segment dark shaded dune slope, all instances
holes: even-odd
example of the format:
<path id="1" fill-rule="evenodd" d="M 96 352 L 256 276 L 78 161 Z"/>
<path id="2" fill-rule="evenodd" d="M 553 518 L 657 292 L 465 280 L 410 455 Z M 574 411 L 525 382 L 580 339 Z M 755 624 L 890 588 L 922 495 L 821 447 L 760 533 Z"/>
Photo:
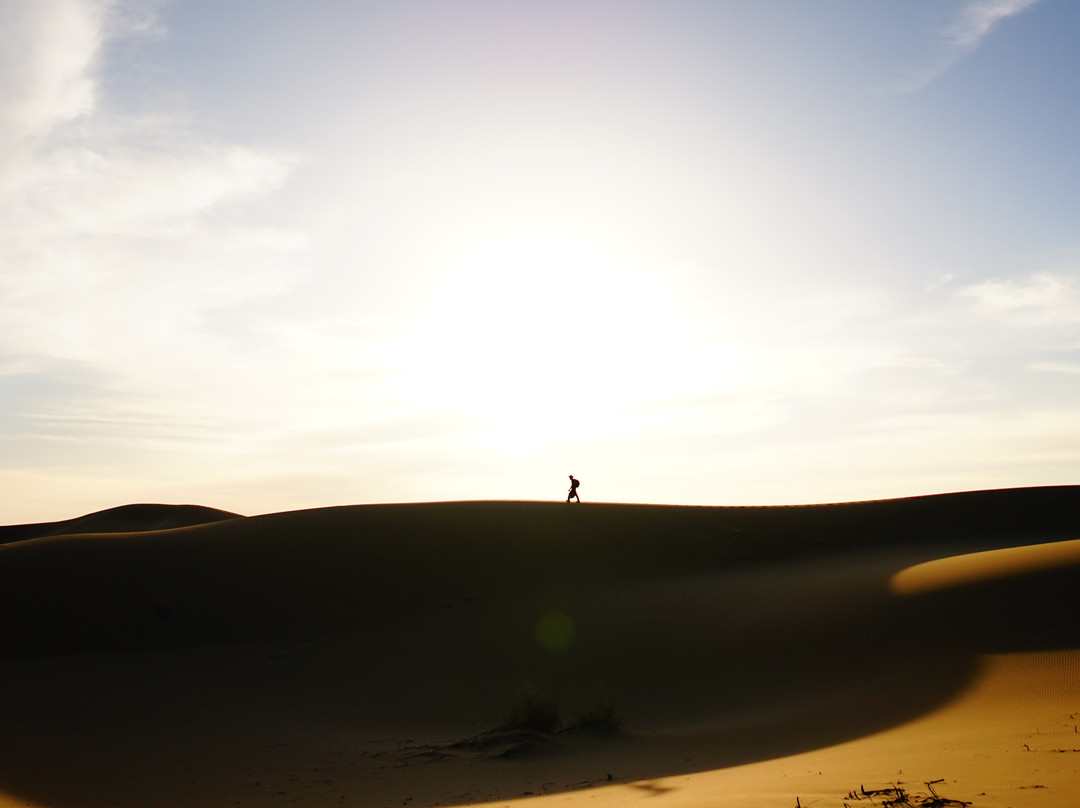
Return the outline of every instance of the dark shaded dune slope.
<path id="1" fill-rule="evenodd" d="M 136 532 L 167 529 L 238 518 L 239 514 L 202 506 L 190 505 L 132 504 L 104 510 L 73 519 L 54 522 L 0 526 L 0 544 L 48 536 L 71 534 Z"/>
<path id="2" fill-rule="evenodd" d="M 517 502 L 477 502 L 352 506 L 234 518 L 221 512 L 180 512 L 157 506 L 132 506 L 71 521 L 98 528 L 109 523 L 145 528 L 152 520 L 216 516 L 218 521 L 133 535 L 121 532 L 45 536 L 0 546 L 0 642 L 4 650 L 87 650 L 243 640 L 356 627 L 478 597 L 521 597 L 563 589 L 671 578 L 793 561 L 919 548 L 943 553 L 1054 541 L 1080 535 L 1080 491 L 1073 486 L 977 492 L 849 504 L 788 507 L 703 507 Z"/>

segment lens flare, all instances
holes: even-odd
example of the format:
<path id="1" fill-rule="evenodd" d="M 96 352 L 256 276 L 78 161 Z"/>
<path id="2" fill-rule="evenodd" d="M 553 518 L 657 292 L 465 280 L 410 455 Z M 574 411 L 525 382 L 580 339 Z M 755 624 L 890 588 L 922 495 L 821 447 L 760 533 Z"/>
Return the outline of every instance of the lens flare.
<path id="1" fill-rule="evenodd" d="M 566 651 L 574 642 L 576 635 L 576 626 L 571 616 L 561 611 L 554 610 L 545 614 L 538 622 L 536 629 L 536 636 L 539 643 L 545 650 L 554 653 L 560 653 Z"/>

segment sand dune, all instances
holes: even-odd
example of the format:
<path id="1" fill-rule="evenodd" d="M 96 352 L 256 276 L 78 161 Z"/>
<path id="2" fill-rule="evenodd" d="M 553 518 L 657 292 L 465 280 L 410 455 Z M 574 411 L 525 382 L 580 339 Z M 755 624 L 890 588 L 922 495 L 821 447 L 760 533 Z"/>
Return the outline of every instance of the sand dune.
<path id="1" fill-rule="evenodd" d="M 0 728 L 8 740 L 0 757 L 0 787 L 14 799 L 52 806 L 241 805 L 449 805 L 559 792 L 559 799 L 624 800 L 655 793 L 683 805 L 788 806 L 798 797 L 777 773 L 784 760 L 826 760 L 845 747 L 870 777 L 885 774 L 875 756 L 899 745 L 898 756 L 921 761 L 905 728 L 927 725 L 926 743 L 935 744 L 935 722 L 993 679 L 1037 690 L 1056 675 L 1054 700 L 1033 700 L 1032 712 L 1080 707 L 1078 591 L 1080 580 L 1080 488 L 1059 487 L 979 492 L 864 503 L 778 508 L 724 508 L 512 502 L 356 506 L 243 517 L 211 511 L 202 522 L 148 531 L 146 518 L 71 520 L 68 534 L 57 529 L 0 546 Z M 623 724 L 622 732 L 491 732 L 526 695 L 555 703 L 566 723 L 608 706 Z M 979 805 L 1062 805 L 1048 789 L 977 796 L 977 767 L 966 767 L 963 800 Z M 987 700 L 1019 727 L 1027 714 L 1010 706 L 1010 684 Z M 954 723 L 971 729 L 995 711 L 984 704 Z M 843 796 L 818 785 L 815 805 L 840 807 Z M 958 731 L 969 757 L 984 754 L 979 737 Z M 1017 676 L 1009 659 L 1033 663 Z M 1071 765 L 1064 751 L 1051 763 Z M 660 783 L 680 782 L 679 795 Z"/>
<path id="2" fill-rule="evenodd" d="M 216 509 L 192 505 L 135 504 L 113 508 L 65 521 L 7 526 L 0 526 L 0 544 L 27 539 L 67 534 L 117 532 L 135 532 L 167 529 L 235 518 L 240 515 Z"/>

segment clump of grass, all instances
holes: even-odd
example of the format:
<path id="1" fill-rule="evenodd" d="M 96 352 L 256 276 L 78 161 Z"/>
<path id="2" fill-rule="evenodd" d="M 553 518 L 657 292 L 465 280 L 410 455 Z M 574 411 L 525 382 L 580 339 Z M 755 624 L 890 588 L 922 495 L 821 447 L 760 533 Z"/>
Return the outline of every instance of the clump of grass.
<path id="1" fill-rule="evenodd" d="M 570 726 L 571 729 L 584 729 L 606 733 L 614 733 L 620 731 L 623 726 L 623 722 L 610 700 L 605 698 L 582 711 Z"/>
<path id="2" fill-rule="evenodd" d="M 535 690 L 529 690 L 524 692 L 517 698 L 504 715 L 501 729 L 507 730 L 520 729 L 549 733 L 553 733 L 559 730 L 562 724 L 558 705 L 554 699 Z"/>

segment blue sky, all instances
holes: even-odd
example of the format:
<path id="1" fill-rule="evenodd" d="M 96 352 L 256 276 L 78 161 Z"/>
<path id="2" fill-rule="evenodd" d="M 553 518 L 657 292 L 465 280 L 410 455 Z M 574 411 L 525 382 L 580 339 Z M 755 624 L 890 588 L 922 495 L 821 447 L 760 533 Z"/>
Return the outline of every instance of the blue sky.
<path id="1" fill-rule="evenodd" d="M 51 520 L 134 501 L 193 502 L 249 513 L 374 501 L 561 498 L 567 473 L 583 479 L 582 499 L 690 504 L 789 504 L 1073 482 L 1080 457 L 1080 161 L 1077 150 L 1080 6 L 1067 0 L 932 0 L 905 2 L 459 2 L 4 0 L 0 4 L 0 218 L 0 440 L 1 522 Z"/>

